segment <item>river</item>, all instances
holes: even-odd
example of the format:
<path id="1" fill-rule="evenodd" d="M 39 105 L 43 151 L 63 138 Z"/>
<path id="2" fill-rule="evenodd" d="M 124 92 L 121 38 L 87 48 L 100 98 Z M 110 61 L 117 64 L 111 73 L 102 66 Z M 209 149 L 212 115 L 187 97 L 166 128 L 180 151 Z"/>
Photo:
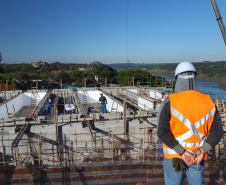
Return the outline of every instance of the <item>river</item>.
<path id="1" fill-rule="evenodd" d="M 216 98 L 220 100 L 225 99 L 226 101 L 226 83 L 213 82 L 211 81 L 197 80 L 197 87 L 199 91 L 205 94 L 211 95 L 210 96 L 215 102 Z M 161 75 L 161 76 L 166 78 L 167 80 L 167 81 L 171 82 L 171 81 L 175 80 L 174 76 L 167 76 Z"/>

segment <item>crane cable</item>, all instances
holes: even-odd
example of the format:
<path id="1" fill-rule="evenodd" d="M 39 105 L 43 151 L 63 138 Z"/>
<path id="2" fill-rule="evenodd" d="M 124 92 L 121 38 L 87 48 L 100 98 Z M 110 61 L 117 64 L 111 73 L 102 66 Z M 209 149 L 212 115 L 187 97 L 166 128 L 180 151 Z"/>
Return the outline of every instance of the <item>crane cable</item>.
<path id="1" fill-rule="evenodd" d="M 128 0 L 127 1 L 127 64 L 129 62 L 128 55 Z"/>

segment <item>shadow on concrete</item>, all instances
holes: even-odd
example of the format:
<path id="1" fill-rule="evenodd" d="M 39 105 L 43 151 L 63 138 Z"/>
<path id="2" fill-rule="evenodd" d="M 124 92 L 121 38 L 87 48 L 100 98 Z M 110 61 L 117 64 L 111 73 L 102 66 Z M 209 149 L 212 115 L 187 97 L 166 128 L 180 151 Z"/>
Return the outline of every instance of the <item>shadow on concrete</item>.
<path id="1" fill-rule="evenodd" d="M 41 141 L 43 141 L 53 145 L 56 145 L 56 141 L 50 139 L 43 136 L 41 136 Z M 40 138 L 40 135 L 32 132 L 31 131 L 28 135 L 33 138 L 38 139 Z"/>
<path id="2" fill-rule="evenodd" d="M 13 179 L 14 171 L 15 167 L 13 166 L 3 166 L 0 168 L 0 172 L 1 178 L 0 184 L 5 184 L 10 185 L 12 184 L 11 181 L 12 177 Z M 3 178 L 2 176 L 1 174 L 3 174 Z"/>
<path id="3" fill-rule="evenodd" d="M 84 171 L 84 167 L 79 167 L 75 166 L 75 169 L 76 171 L 79 175 L 80 180 L 83 185 L 88 185 L 87 181 L 86 180 L 85 176 L 83 172 Z"/>

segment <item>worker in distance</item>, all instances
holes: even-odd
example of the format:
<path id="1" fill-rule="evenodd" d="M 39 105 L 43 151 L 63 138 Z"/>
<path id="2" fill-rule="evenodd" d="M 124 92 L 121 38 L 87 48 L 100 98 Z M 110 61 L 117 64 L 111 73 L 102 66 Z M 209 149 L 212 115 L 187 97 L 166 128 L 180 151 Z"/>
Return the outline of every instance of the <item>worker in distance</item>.
<path id="1" fill-rule="evenodd" d="M 99 101 L 101 104 L 101 112 L 103 113 L 107 113 L 106 104 L 107 104 L 107 100 L 105 96 L 104 96 L 102 92 L 101 91 Z"/>

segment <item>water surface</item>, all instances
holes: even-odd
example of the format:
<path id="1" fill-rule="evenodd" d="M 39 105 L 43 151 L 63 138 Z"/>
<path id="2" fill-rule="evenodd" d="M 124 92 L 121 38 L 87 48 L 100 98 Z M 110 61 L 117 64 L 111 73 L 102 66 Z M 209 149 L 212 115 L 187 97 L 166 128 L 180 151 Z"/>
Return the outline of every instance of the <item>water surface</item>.
<path id="1" fill-rule="evenodd" d="M 197 80 L 197 87 L 199 91 L 205 94 L 211 95 L 210 96 L 215 102 L 216 98 L 220 100 L 225 99 L 226 101 L 226 83 L 214 82 L 211 81 Z M 166 76 L 162 75 L 162 77 L 164 77 L 170 82 L 174 80 L 175 80 L 174 76 Z"/>

